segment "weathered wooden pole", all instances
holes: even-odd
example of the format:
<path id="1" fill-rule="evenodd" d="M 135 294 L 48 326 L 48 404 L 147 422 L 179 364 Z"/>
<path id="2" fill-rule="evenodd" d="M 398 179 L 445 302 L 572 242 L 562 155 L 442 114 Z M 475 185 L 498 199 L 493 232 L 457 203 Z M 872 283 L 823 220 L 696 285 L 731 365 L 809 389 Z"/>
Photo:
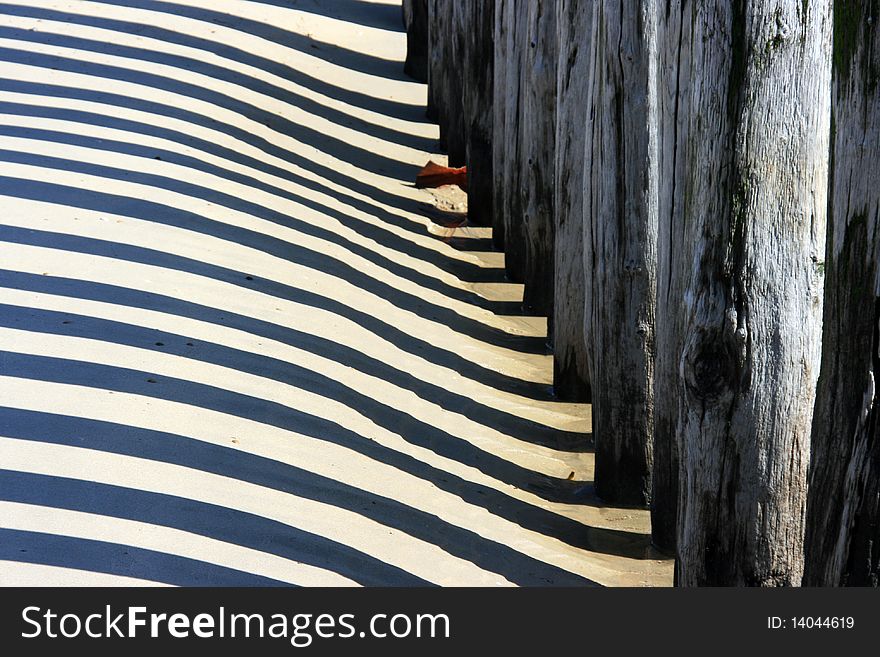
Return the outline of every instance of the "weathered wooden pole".
<path id="1" fill-rule="evenodd" d="M 466 165 L 467 145 L 464 109 L 464 83 L 471 81 L 465 78 L 463 68 L 466 61 L 465 48 L 465 30 L 471 29 L 465 17 L 468 13 L 468 6 L 472 0 L 461 0 L 454 2 L 447 0 L 444 4 L 447 15 L 445 22 L 447 38 L 447 57 L 444 69 L 444 82 L 447 101 L 446 130 L 447 153 L 450 166 L 457 167 Z"/>
<path id="2" fill-rule="evenodd" d="M 525 285 L 523 306 L 526 313 L 553 317 L 554 269 L 554 228 L 557 55 L 556 0 L 531 0 L 528 4 L 526 41 L 522 45 L 525 52 L 522 96 L 523 110 L 522 156 L 524 166 L 523 187 L 523 218 L 525 233 L 524 281 Z"/>
<path id="3" fill-rule="evenodd" d="M 587 138 L 589 182 L 587 220 L 592 225 L 593 283 L 592 331 L 593 433 L 596 446 L 595 486 L 598 495 L 611 503 L 644 506 L 650 502 L 653 417 L 653 383 L 658 173 L 656 115 L 656 40 L 657 6 L 656 0 L 610 0 L 598 4 L 593 36 L 596 52 L 592 78 L 594 95 L 592 133 Z"/>
<path id="4" fill-rule="evenodd" d="M 684 316 L 684 288 L 691 266 L 684 235 L 684 222 L 670 220 L 682 212 L 683 195 L 673 193 L 672 183 L 686 179 L 685 157 L 679 153 L 680 140 L 684 137 L 684 129 L 676 123 L 680 97 L 687 98 L 691 81 L 689 52 L 678 48 L 681 37 L 683 8 L 682 0 L 678 0 L 658 15 L 658 64 L 657 81 L 659 178 L 662 183 L 658 189 L 658 247 L 654 382 L 655 392 L 651 514 L 652 538 L 654 545 L 670 554 L 675 554 L 678 528 L 680 455 L 678 433 L 679 413 L 681 405 L 679 367 L 682 332 L 680 325 Z"/>
<path id="5" fill-rule="evenodd" d="M 428 82 L 428 0 L 403 0 L 403 15 L 407 36 L 407 53 L 404 68 L 405 74 L 420 82 Z"/>
<path id="6" fill-rule="evenodd" d="M 468 198 L 468 221 L 478 225 L 492 225 L 494 213 L 495 174 L 493 165 L 494 73 L 494 60 L 495 0 L 466 0 L 460 3 L 456 16 L 458 20 L 457 32 L 461 35 L 463 44 L 460 73 L 462 81 L 463 123 L 469 183 Z"/>
<path id="7" fill-rule="evenodd" d="M 820 349 L 830 96 L 831 0 L 784 3 L 766 1 L 711 3 L 684 0 L 663 13 L 676 28 L 664 30 L 664 47 L 677 54 L 681 76 L 691 80 L 678 88 L 676 110 L 660 117 L 674 133 L 675 167 L 661 189 L 661 222 L 672 226 L 660 236 L 660 261 L 678 259 L 689 264 L 671 268 L 672 283 L 661 284 L 659 316 L 677 313 L 680 351 L 671 358 L 679 364 L 677 433 L 681 451 L 677 576 L 678 585 L 796 585 L 801 582 L 809 441 Z M 673 298 L 664 309 L 662 298 L 683 289 L 683 299 Z"/>
<path id="8" fill-rule="evenodd" d="M 465 164 L 466 153 L 464 132 L 461 75 L 461 59 L 460 54 L 462 37 L 457 31 L 456 11 L 462 11 L 460 4 L 446 0 L 428 0 L 428 22 L 429 42 L 428 65 L 428 98 L 429 115 L 438 122 L 440 129 L 440 146 L 447 151 L 450 166 L 461 166 Z"/>
<path id="9" fill-rule="evenodd" d="M 493 187 L 493 243 L 498 250 L 506 249 L 506 234 L 508 205 L 506 176 L 509 172 L 510 158 L 510 145 L 507 140 L 508 136 L 508 122 L 510 118 L 511 110 L 506 100 L 510 54 L 508 36 L 512 14 L 509 8 L 516 0 L 494 0 L 494 24 L 493 43 L 494 57 L 492 159 L 494 176 Z"/>
<path id="10" fill-rule="evenodd" d="M 506 0 L 504 4 L 505 15 L 503 21 L 505 45 L 505 84 L 498 89 L 502 94 L 494 100 L 505 108 L 502 168 L 496 171 L 502 178 L 501 196 L 505 259 L 505 270 L 508 278 L 515 282 L 525 282 L 526 236 L 524 214 L 523 192 L 527 170 L 523 149 L 524 139 L 524 107 L 523 96 L 527 82 L 525 58 L 529 35 L 529 0 Z"/>
<path id="11" fill-rule="evenodd" d="M 836 0 L 834 10 L 831 189 L 827 250 L 822 361 L 813 424 L 805 546 L 804 584 L 816 586 L 878 586 L 880 580 L 880 423 L 878 419 L 878 378 L 880 374 L 880 129 L 880 10 L 876 4 L 852 0 Z"/>
<path id="12" fill-rule="evenodd" d="M 442 29 L 442 0 L 427 0 L 427 30 L 428 40 L 427 63 L 427 105 L 426 114 L 428 118 L 440 124 L 440 117 L 444 112 L 444 99 L 441 93 L 441 76 L 440 72 L 445 52 L 444 47 Z M 442 124 L 440 130 L 440 146 L 445 149 L 445 137 Z"/>
<path id="13" fill-rule="evenodd" d="M 557 79 L 554 223 L 555 243 L 554 281 L 555 285 L 553 318 L 551 325 L 554 354 L 554 392 L 561 399 L 571 401 L 590 401 L 589 353 L 586 326 L 593 322 L 585 320 L 585 302 L 592 287 L 592 255 L 587 251 L 592 244 L 584 241 L 584 209 L 583 200 L 585 135 L 590 128 L 590 97 L 591 35 L 594 4 L 591 0 L 560 0 L 557 4 Z M 585 260 L 591 264 L 585 269 Z"/>

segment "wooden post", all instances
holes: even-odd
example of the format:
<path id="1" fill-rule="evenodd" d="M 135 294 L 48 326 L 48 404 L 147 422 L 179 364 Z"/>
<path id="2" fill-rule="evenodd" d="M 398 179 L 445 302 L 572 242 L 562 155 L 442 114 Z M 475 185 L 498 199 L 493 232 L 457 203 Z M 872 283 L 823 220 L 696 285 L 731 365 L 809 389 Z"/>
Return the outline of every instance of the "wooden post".
<path id="1" fill-rule="evenodd" d="M 674 281 L 661 287 L 658 317 L 677 314 L 679 352 L 670 356 L 679 366 L 677 427 L 681 452 L 677 577 L 678 585 L 796 585 L 801 582 L 809 441 L 820 347 L 830 96 L 831 0 L 784 3 L 767 1 L 708 3 L 685 0 L 662 13 L 677 27 L 664 30 L 664 47 L 678 54 L 681 77 L 691 81 L 677 90 L 677 107 L 661 118 L 674 133 L 676 166 L 661 188 L 661 222 L 672 226 L 660 236 L 660 260 L 684 261 L 670 270 Z M 662 299 L 671 292 L 685 291 L 664 307 Z"/>
<path id="2" fill-rule="evenodd" d="M 524 169 L 523 201 L 525 237 L 524 308 L 525 312 L 537 315 L 553 316 L 554 268 L 554 192 L 555 172 L 557 35 L 556 30 L 556 0 L 532 0 L 528 5 L 528 21 L 524 51 L 524 87 L 521 92 L 523 105 L 523 135 L 522 154 Z"/>
<path id="3" fill-rule="evenodd" d="M 462 35 L 463 49 L 460 73 L 462 79 L 463 123 L 469 186 L 468 197 L 468 221 L 478 225 L 492 225 L 494 213 L 493 209 L 495 186 L 493 161 L 494 77 L 494 60 L 495 0 L 467 0 L 461 2 L 456 15 L 458 19 L 457 32 Z"/>
<path id="4" fill-rule="evenodd" d="M 583 242 L 584 207 L 583 202 L 585 135 L 591 129 L 589 89 L 592 19 L 594 3 L 590 0 L 560 0 L 557 4 L 557 78 L 554 225 L 555 238 L 554 291 L 555 298 L 553 319 L 551 323 L 554 354 L 554 392 L 561 399 L 571 401 L 590 401 L 589 351 L 585 317 L 586 290 L 592 288 L 592 256 L 585 249 L 593 244 Z M 587 270 L 584 265 L 585 259 L 591 263 Z"/>
<path id="5" fill-rule="evenodd" d="M 522 96 L 526 82 L 525 59 L 525 45 L 528 41 L 528 2 L 524 0 L 506 0 L 505 5 L 505 49 L 506 53 L 505 80 L 501 98 L 496 97 L 495 102 L 505 106 L 505 130 L 503 145 L 505 150 L 502 169 L 497 173 L 502 177 L 503 187 L 501 196 L 503 204 L 505 267 L 507 276 L 511 281 L 523 283 L 525 274 L 526 233 L 524 220 L 523 189 L 526 172 L 523 154 L 523 118 L 524 104 Z"/>
<path id="6" fill-rule="evenodd" d="M 464 115 L 464 84 L 469 81 L 465 76 L 463 68 L 466 64 L 465 49 L 465 31 L 470 29 L 465 18 L 468 12 L 467 8 L 471 0 L 463 0 L 452 2 L 447 1 L 443 3 L 447 14 L 445 21 L 447 48 L 447 54 L 443 71 L 447 113 L 446 122 L 447 153 L 450 167 L 466 166 L 467 143 Z"/>
<path id="7" fill-rule="evenodd" d="M 880 580 L 880 423 L 878 419 L 878 379 L 880 375 L 880 177 L 877 172 L 880 161 L 880 10 L 876 4 L 852 0 L 836 0 L 834 7 L 833 77 L 832 108 L 834 132 L 832 136 L 831 198 L 828 231 L 822 362 L 813 426 L 806 529 L 804 585 L 818 586 L 878 586 Z"/>
<path id="8" fill-rule="evenodd" d="M 525 188 L 527 183 L 528 169 L 524 148 L 525 142 L 525 96 L 528 87 L 529 75 L 526 64 L 526 58 L 529 40 L 529 0 L 513 0 L 508 6 L 510 28 L 507 33 L 508 49 L 507 83 L 503 102 L 509 106 L 506 143 L 508 150 L 508 169 L 505 173 L 505 197 L 507 205 L 504 217 L 505 223 L 505 267 L 507 276 L 512 282 L 525 283 L 527 238 L 525 219 Z"/>
<path id="9" fill-rule="evenodd" d="M 460 52 L 462 48 L 462 37 L 456 28 L 459 23 L 456 19 L 456 11 L 462 11 L 460 4 L 444 0 L 428 0 L 429 52 L 429 71 L 428 75 L 429 93 L 429 116 L 435 117 L 440 127 L 440 147 L 447 152 L 450 166 L 461 166 L 465 165 L 466 151 L 464 134 Z"/>
<path id="10" fill-rule="evenodd" d="M 596 493 L 610 503 L 643 506 L 650 502 L 653 419 L 653 383 L 658 182 L 656 112 L 656 0 L 609 0 L 598 5 L 593 37 L 597 54 L 593 73 L 594 119 L 587 146 L 590 177 L 587 218 L 593 230 L 591 250 L 594 258 L 592 326 L 593 432 L 596 445 Z"/>
<path id="11" fill-rule="evenodd" d="M 404 23 L 407 34 L 407 53 L 404 68 L 405 74 L 420 82 L 428 82 L 428 0 L 403 0 L 403 9 Z"/>
<path id="12" fill-rule="evenodd" d="M 506 176 L 509 172 L 510 158 L 510 145 L 507 140 L 511 109 L 506 101 L 506 93 L 510 62 L 510 56 L 508 36 L 511 18 L 510 5 L 514 4 L 516 0 L 495 0 L 493 44 L 494 54 L 492 159 L 494 176 L 493 187 L 493 243 L 498 250 L 506 250 L 506 231 L 508 205 Z"/>
<path id="13" fill-rule="evenodd" d="M 686 179 L 684 151 L 679 150 L 684 131 L 677 123 L 679 97 L 688 98 L 691 81 L 689 51 L 680 48 L 683 8 L 679 0 L 658 16 L 658 69 L 657 76 L 658 134 L 659 188 L 658 247 L 654 381 L 655 391 L 651 515 L 652 539 L 655 546 L 670 554 L 676 553 L 678 527 L 680 454 L 678 433 L 679 411 L 681 407 L 679 365 L 682 331 L 680 324 L 684 315 L 684 288 L 691 266 L 685 243 L 684 222 L 671 220 L 681 215 L 683 196 L 671 188 L 672 183 Z"/>
<path id="14" fill-rule="evenodd" d="M 442 27 L 442 6 L 443 0 L 427 0 L 428 11 L 427 20 L 428 30 L 427 83 L 428 87 L 426 116 L 431 120 L 440 124 L 440 135 L 439 139 L 441 148 L 445 150 L 445 137 L 443 127 L 440 118 L 444 113 L 444 99 L 441 93 L 441 77 L 440 72 L 444 54 Z"/>

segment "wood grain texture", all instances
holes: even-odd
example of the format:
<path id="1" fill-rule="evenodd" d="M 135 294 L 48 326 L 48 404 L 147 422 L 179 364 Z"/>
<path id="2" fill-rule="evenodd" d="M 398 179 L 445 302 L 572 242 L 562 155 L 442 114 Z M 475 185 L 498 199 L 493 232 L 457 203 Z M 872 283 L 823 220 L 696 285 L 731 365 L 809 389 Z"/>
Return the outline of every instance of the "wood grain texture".
<path id="1" fill-rule="evenodd" d="M 553 317 L 554 269 L 554 192 L 555 173 L 557 36 L 556 31 L 556 0 L 532 0 L 528 5 L 528 23 L 525 41 L 522 45 L 524 54 L 522 139 L 523 189 L 523 219 L 525 231 L 524 311 L 530 314 Z"/>
<path id="2" fill-rule="evenodd" d="M 468 194 L 468 220 L 477 225 L 492 225 L 494 210 L 495 175 L 493 162 L 494 116 L 494 62 L 495 0 L 462 0 L 456 13 L 458 22 L 457 31 L 462 37 L 462 65 L 460 71 L 462 82 L 463 120 L 466 156 L 470 186 Z"/>
<path id="3" fill-rule="evenodd" d="M 460 22 L 456 19 L 456 12 L 462 11 L 461 5 L 447 0 L 428 0 L 429 52 L 429 71 L 428 75 L 429 95 L 429 115 L 438 122 L 440 130 L 440 147 L 447 152 L 450 166 L 457 167 L 465 165 L 466 153 L 463 114 L 461 68 L 462 37 L 457 28 Z"/>
<path id="4" fill-rule="evenodd" d="M 880 180 L 877 167 L 880 160 L 880 9 L 877 2 L 836 1 L 834 23 L 832 112 L 833 116 L 831 192 L 827 250 L 822 362 L 813 425 L 805 549 L 804 584 L 814 586 L 865 585 L 880 585 L 880 516 L 877 505 L 880 498 L 880 431 L 877 382 L 880 371 Z"/>
<path id="5" fill-rule="evenodd" d="M 509 114 L 509 105 L 505 102 L 509 61 L 508 40 L 508 31 L 510 27 L 510 16 L 509 6 L 515 0 L 494 0 L 493 50 L 494 54 L 493 94 L 492 161 L 494 177 L 493 184 L 493 215 L 491 224 L 493 229 L 493 245 L 500 250 L 504 250 L 506 245 L 505 233 L 507 204 L 506 194 L 507 186 L 505 178 L 509 162 L 508 158 L 507 125 Z"/>
<path id="6" fill-rule="evenodd" d="M 685 177 L 685 157 L 680 145 L 685 138 L 687 124 L 678 122 L 679 98 L 687 98 L 690 93 L 692 63 L 689 50 L 683 47 L 682 22 L 683 8 L 679 0 L 658 13 L 658 154 L 660 185 L 658 191 L 658 246 L 654 380 L 657 393 L 654 409 L 654 428 L 651 513 L 653 544 L 672 555 L 676 552 L 678 524 L 680 454 L 677 431 L 681 404 L 680 393 L 679 358 L 681 350 L 684 286 L 691 263 L 685 245 L 684 222 L 673 219 L 681 215 L 683 196 L 676 187 Z"/>
<path id="7" fill-rule="evenodd" d="M 404 68 L 406 74 L 416 80 L 423 83 L 428 81 L 428 0 L 403 0 L 403 14 L 404 24 L 407 34 L 407 53 Z"/>
<path id="8" fill-rule="evenodd" d="M 427 99 L 426 116 L 431 120 L 439 123 L 443 99 L 440 94 L 440 79 L 439 72 L 442 60 L 442 24 L 437 24 L 440 19 L 439 8 L 443 0 L 427 0 L 428 14 L 427 18 L 428 32 L 427 75 Z M 445 148 L 445 140 L 441 126 L 440 142 L 441 148 Z"/>
<path id="9" fill-rule="evenodd" d="M 679 585 L 795 586 L 801 582 L 809 439 L 819 362 L 822 301 L 830 96 L 831 4 L 828 0 L 792 3 L 762 2 L 700 3 L 687 0 L 669 5 L 669 19 L 679 26 L 665 33 L 666 47 L 679 52 L 679 71 L 691 81 L 677 90 L 677 111 L 661 118 L 675 124 L 676 176 L 663 184 L 673 198 L 660 204 L 671 227 L 660 233 L 660 261 L 678 259 L 691 265 L 670 268 L 673 279 L 661 292 L 684 290 L 683 299 L 673 299 L 660 315 L 681 314 L 676 325 L 679 369 L 677 433 L 681 451 L 677 578 Z M 680 243 L 668 238 L 680 233 Z"/>
<path id="10" fill-rule="evenodd" d="M 472 29 L 466 18 L 467 10 L 470 0 L 461 0 L 457 2 L 445 2 L 448 15 L 446 19 L 447 49 L 444 71 L 444 86 L 447 99 L 446 129 L 447 151 L 450 166 L 455 167 L 466 166 L 467 144 L 464 108 L 464 85 L 466 81 L 463 68 L 465 61 L 465 30 Z"/>
<path id="11" fill-rule="evenodd" d="M 656 115 L 656 4 L 654 0 L 618 0 L 599 3 L 593 36 L 597 52 L 592 80 L 594 97 L 592 133 L 587 137 L 592 180 L 587 221 L 592 224 L 593 284 L 592 330 L 593 432 L 596 445 L 596 493 L 608 502 L 644 506 L 650 502 L 653 419 L 653 381 L 658 174 Z"/>
<path id="12" fill-rule="evenodd" d="M 524 0 L 507 0 L 505 4 L 504 31 L 506 64 L 505 69 L 505 85 L 499 89 L 502 95 L 494 100 L 505 108 L 504 135 L 504 155 L 501 168 L 498 172 L 502 179 L 503 186 L 501 192 L 505 258 L 505 270 L 508 278 L 514 282 L 523 283 L 525 278 L 526 238 L 524 219 L 523 189 L 526 172 L 523 154 L 523 113 L 524 109 L 523 94 L 526 80 L 525 57 L 525 45 L 528 41 L 528 2 Z"/>
<path id="13" fill-rule="evenodd" d="M 557 39 L 558 55 L 557 78 L 554 225 L 555 236 L 554 291 L 555 298 L 553 318 L 551 324 L 554 355 L 554 391 L 558 398 L 569 401 L 589 401 L 591 395 L 585 312 L 586 290 L 592 287 L 592 256 L 586 252 L 583 236 L 585 218 L 583 200 L 585 136 L 590 126 L 589 108 L 591 36 L 594 3 L 589 0 L 560 0 L 557 4 Z M 589 279 L 584 264 L 585 260 L 590 260 Z"/>

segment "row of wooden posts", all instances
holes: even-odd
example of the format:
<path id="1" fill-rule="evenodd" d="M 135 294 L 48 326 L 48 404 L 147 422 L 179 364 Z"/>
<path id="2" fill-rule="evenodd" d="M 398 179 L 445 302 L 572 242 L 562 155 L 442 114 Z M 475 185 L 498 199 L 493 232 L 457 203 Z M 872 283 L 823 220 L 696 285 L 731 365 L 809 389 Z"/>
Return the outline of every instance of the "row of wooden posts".
<path id="1" fill-rule="evenodd" d="M 880 432 L 877 379 L 880 372 L 880 20 L 878 3 L 844 0 L 706 2 L 687 0 L 404 0 L 409 49 L 406 71 L 429 84 L 428 114 L 438 121 L 451 166 L 468 165 L 470 221 L 493 227 L 494 241 L 505 253 L 508 278 L 525 284 L 524 309 L 549 318 L 558 396 L 592 401 L 597 493 L 610 503 L 651 506 L 654 544 L 676 556 L 676 582 L 681 585 L 877 585 L 880 574 Z"/>

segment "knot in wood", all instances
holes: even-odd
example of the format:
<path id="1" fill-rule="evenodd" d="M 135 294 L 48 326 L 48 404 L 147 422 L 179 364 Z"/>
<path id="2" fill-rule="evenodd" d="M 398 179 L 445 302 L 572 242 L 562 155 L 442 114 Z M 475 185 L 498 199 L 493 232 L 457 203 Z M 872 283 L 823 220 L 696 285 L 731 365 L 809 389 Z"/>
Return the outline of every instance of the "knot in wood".
<path id="1" fill-rule="evenodd" d="M 790 28 L 782 17 L 777 17 L 775 38 L 782 40 L 786 40 L 790 34 Z"/>
<path id="2" fill-rule="evenodd" d="M 790 27 L 783 16 L 781 10 L 777 10 L 775 16 L 775 27 L 773 36 L 770 39 L 767 44 L 767 50 L 772 51 L 780 47 L 789 37 L 791 33 Z"/>
<path id="3" fill-rule="evenodd" d="M 734 389 L 740 371 L 738 351 L 733 343 L 737 337 L 721 331 L 702 331 L 691 342 L 684 355 L 683 372 L 686 389 L 696 399 L 705 401 L 715 399 Z"/>
<path id="4" fill-rule="evenodd" d="M 637 274 L 642 271 L 641 263 L 635 260 L 627 260 L 624 265 L 625 272 L 632 275 Z"/>

